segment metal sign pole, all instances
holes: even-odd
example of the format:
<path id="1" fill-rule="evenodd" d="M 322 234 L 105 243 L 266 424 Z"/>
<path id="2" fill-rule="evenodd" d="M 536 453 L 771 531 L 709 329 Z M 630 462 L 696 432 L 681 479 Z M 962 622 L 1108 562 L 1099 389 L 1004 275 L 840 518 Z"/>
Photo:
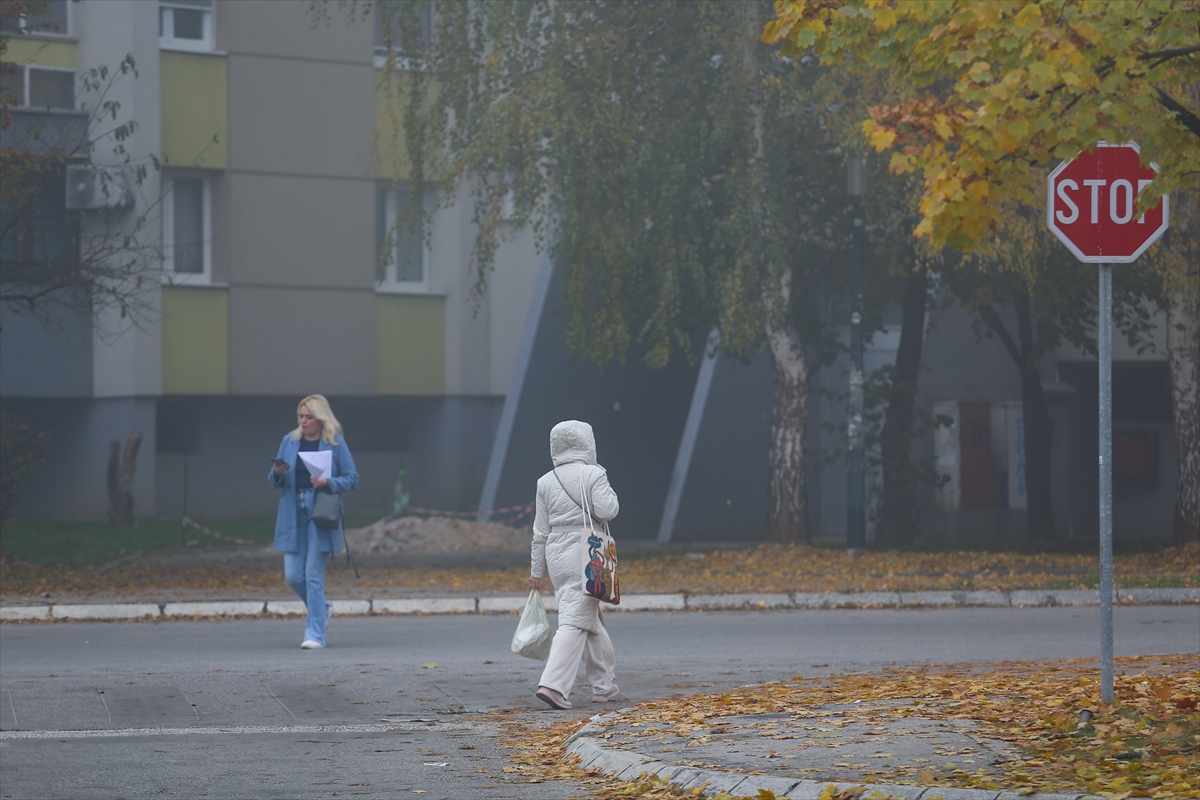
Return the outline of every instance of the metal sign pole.
<path id="1" fill-rule="evenodd" d="M 847 549 L 852 554 L 860 554 L 865 549 L 864 454 L 864 435 L 863 422 L 864 400 L 863 283 L 863 249 L 864 227 L 862 201 L 865 179 L 862 161 L 853 157 L 849 163 L 848 190 L 853 206 L 853 247 L 850 340 L 851 357 L 850 374 L 850 416 L 847 427 L 849 467 L 848 471 L 847 534 Z"/>
<path id="2" fill-rule="evenodd" d="M 1102 263 L 1099 267 L 1098 339 L 1099 401 L 1099 496 L 1100 548 L 1101 669 L 1101 702 L 1112 703 L 1114 695 L 1113 644 L 1113 621 L 1112 612 L 1113 590 L 1112 547 L 1112 382 L 1112 264 Z"/>
<path id="3" fill-rule="evenodd" d="M 1110 705 L 1114 698 L 1112 605 L 1114 601 L 1112 551 L 1113 523 L 1112 473 L 1112 264 L 1133 262 L 1168 230 L 1170 214 L 1169 196 L 1163 195 L 1159 204 L 1137 215 L 1136 198 L 1153 182 L 1159 169 L 1156 163 L 1143 164 L 1137 143 L 1111 144 L 1101 141 L 1091 150 L 1059 165 L 1047 178 L 1047 227 L 1082 262 L 1099 264 L 1098 328 L 1099 482 L 1101 649 L 1101 700 Z"/>

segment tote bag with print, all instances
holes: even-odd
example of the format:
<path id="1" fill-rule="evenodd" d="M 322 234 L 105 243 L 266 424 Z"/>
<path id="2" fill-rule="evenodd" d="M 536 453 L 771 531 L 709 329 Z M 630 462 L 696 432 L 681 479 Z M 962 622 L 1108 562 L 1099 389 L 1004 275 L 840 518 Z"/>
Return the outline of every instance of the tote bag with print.
<path id="1" fill-rule="evenodd" d="M 603 523 L 603 530 L 594 526 L 596 521 L 588 493 L 583 485 L 581 474 L 579 488 L 582 501 L 576 499 L 566 487 L 557 471 L 553 470 L 556 478 L 569 499 L 584 512 L 586 528 L 581 532 L 583 559 L 583 584 L 585 594 L 613 605 L 619 605 L 619 593 L 618 565 L 615 541 L 609 532 L 607 523 Z"/>

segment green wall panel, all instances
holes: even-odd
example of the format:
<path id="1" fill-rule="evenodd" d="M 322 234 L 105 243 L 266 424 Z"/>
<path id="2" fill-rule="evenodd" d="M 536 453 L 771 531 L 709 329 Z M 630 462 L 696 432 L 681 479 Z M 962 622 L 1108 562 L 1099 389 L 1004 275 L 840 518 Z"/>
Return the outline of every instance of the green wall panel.
<path id="1" fill-rule="evenodd" d="M 381 295 L 376 297 L 377 319 L 377 391 L 381 394 L 443 394 L 445 385 L 445 298 L 411 295 Z"/>
<path id="2" fill-rule="evenodd" d="M 27 39 L 16 36 L 5 35 L 6 47 L 3 60 L 6 62 L 75 69 L 77 65 L 77 45 L 72 42 L 59 42 L 40 39 Z"/>
<path id="3" fill-rule="evenodd" d="M 228 356 L 229 304 L 228 291 L 223 289 L 180 287 L 164 287 L 162 300 L 163 312 L 162 330 L 163 370 L 163 394 L 228 394 Z"/>
<path id="4" fill-rule="evenodd" d="M 164 50 L 160 52 L 162 124 L 162 146 L 170 166 L 180 168 L 225 169 L 227 164 L 226 142 L 227 132 L 226 59 L 220 55 L 188 53 Z"/>

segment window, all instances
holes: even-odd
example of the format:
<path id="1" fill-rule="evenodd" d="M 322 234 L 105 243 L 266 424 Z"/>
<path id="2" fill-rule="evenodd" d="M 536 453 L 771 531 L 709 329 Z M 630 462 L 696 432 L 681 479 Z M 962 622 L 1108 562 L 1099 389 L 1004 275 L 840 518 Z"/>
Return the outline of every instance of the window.
<path id="1" fill-rule="evenodd" d="M 424 222 L 422 214 L 411 208 L 411 186 L 407 181 L 379 185 L 376 195 L 376 207 L 377 283 L 381 289 L 424 291 L 428 288 L 425 263 Z"/>
<path id="2" fill-rule="evenodd" d="M 78 266 L 79 257 L 79 214 L 65 209 L 65 175 L 59 172 L 33 178 L 27 189 L 13 191 L 7 186 L 0 202 L 0 259 L 5 277 L 35 281 L 53 276 L 56 270 Z"/>
<path id="3" fill-rule="evenodd" d="M 18 106 L 42 109 L 73 110 L 75 106 L 75 71 L 67 69 L 25 66 L 18 66 L 5 71 L 0 79 L 0 94 Z"/>
<path id="4" fill-rule="evenodd" d="M 175 175 L 164 179 L 164 189 L 162 213 L 163 229 L 164 279 L 174 283 L 208 283 L 211 279 L 211 187 L 209 178 L 189 175 Z"/>
<path id="5" fill-rule="evenodd" d="M 389 54 L 389 48 L 399 56 L 414 55 L 416 53 L 405 53 L 407 43 L 410 50 L 413 44 L 423 46 L 429 43 L 432 33 L 432 17 L 431 4 L 425 0 L 379 0 L 375 6 L 375 38 L 376 68 L 383 67 Z"/>
<path id="6" fill-rule="evenodd" d="M 67 0 L 50 0 L 42 14 L 25 14 L 5 18 L 0 26 L 3 31 L 9 33 L 16 33 L 64 36 L 69 35 L 69 26 L 68 21 L 69 13 Z"/>
<path id="7" fill-rule="evenodd" d="M 213 0 L 163 0 L 160 4 L 159 26 L 160 46 L 166 48 L 199 51 L 209 51 L 214 49 Z"/>

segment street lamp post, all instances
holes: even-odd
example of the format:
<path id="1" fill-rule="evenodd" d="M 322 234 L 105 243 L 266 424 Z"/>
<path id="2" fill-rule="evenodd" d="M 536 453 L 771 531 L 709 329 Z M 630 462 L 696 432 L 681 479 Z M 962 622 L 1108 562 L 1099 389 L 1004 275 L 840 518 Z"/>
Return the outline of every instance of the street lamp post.
<path id="1" fill-rule="evenodd" d="M 852 201 L 853 217 L 852 295 L 851 302 L 850 331 L 851 366 L 850 373 L 850 416 L 847 430 L 849 458 L 847 513 L 847 550 L 853 554 L 861 553 L 865 547 L 863 392 L 864 369 L 862 324 L 863 320 L 863 233 L 862 197 L 865 181 L 862 160 L 853 156 L 848 163 L 848 193 Z"/>

